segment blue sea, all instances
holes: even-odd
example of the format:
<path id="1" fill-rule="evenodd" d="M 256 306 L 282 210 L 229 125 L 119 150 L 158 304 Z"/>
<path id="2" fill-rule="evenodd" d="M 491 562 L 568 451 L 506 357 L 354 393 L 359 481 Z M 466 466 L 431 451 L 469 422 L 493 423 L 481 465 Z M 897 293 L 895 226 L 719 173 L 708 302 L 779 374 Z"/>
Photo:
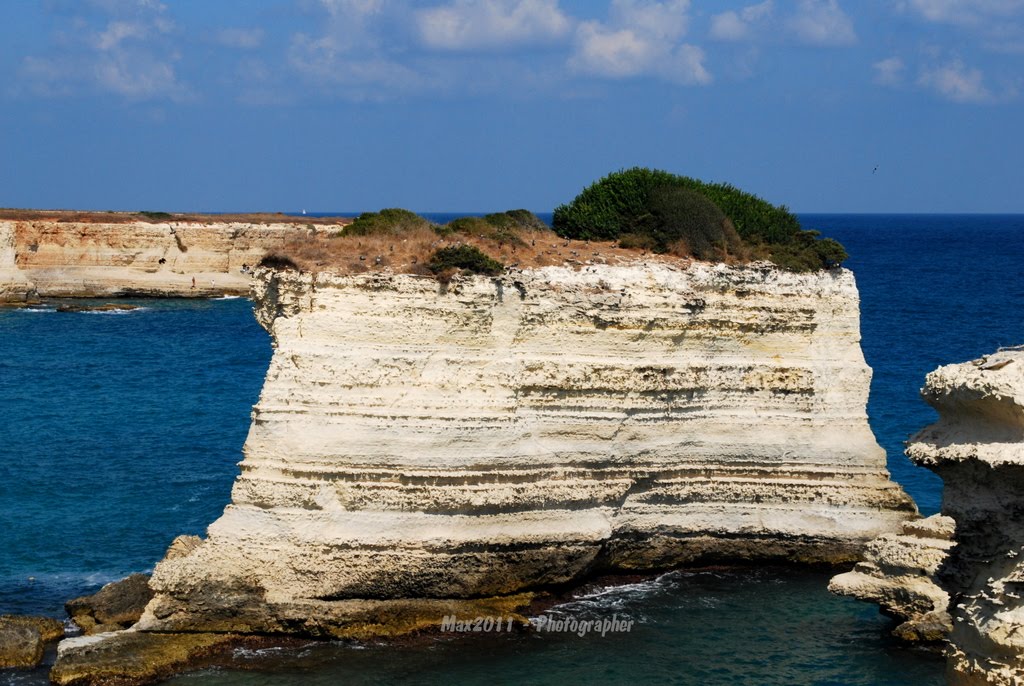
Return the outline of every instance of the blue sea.
<path id="1" fill-rule="evenodd" d="M 142 307 L 123 313 L 56 313 L 51 306 L 0 313 L 0 613 L 39 613 L 62 617 L 62 602 L 133 572 L 150 570 L 176 534 L 201 534 L 227 503 L 250 418 L 271 354 L 269 338 L 256 324 L 245 299 L 125 301 Z M 873 606 L 828 594 L 828 571 L 764 568 L 679 572 L 614 588 L 593 588 L 560 611 L 579 617 L 628 616 L 637 622 L 631 632 L 605 636 L 511 635 L 457 639 L 441 637 L 404 644 L 312 644 L 301 649 L 236 653 L 237 669 L 210 670 L 176 678 L 175 684 L 374 684 L 378 683 L 545 684 L 816 684 L 853 685 L 942 684 L 943 663 L 936 655 L 899 646 L 886 636 L 891 624 Z M 935 417 L 917 395 L 925 374 L 940 364 L 969 360 L 1002 346 L 1024 343 L 1024 216 L 803 215 L 803 223 L 845 243 L 861 291 L 863 349 L 874 372 L 869 409 L 871 425 L 888 454 L 890 470 L 927 515 L 938 510 L 942 485 L 933 475 L 910 464 L 902 454 L 904 440 Z M 0 684 L 43 684 L 45 671 L 0 674 Z"/>

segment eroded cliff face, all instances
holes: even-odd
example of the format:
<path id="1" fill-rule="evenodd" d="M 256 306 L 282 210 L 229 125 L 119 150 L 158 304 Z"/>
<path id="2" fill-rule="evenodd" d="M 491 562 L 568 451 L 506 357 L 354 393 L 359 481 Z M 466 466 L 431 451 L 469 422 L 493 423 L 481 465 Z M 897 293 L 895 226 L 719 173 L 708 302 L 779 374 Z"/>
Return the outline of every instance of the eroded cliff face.
<path id="1" fill-rule="evenodd" d="M 0 303 L 11 302 L 21 302 L 29 299 L 33 293 L 34 287 L 18 267 L 16 263 L 16 236 L 13 224 L 0 221 Z"/>
<path id="2" fill-rule="evenodd" d="M 447 612 L 513 606 L 529 599 L 518 594 L 611 570 L 651 570 L 714 561 L 843 562 L 858 558 L 867 542 L 917 516 L 912 502 L 890 478 L 864 414 L 870 376 L 859 346 L 858 298 L 853 278 L 846 270 L 796 275 L 765 266 L 640 264 L 510 271 L 500 278 L 458 277 L 446 287 L 429 278 L 384 273 L 343 276 L 260 272 L 255 283 L 256 316 L 273 336 L 275 352 L 253 420 L 231 502 L 203 541 L 180 541 L 156 568 L 151 584 L 157 593 L 138 627 L 144 630 L 291 632 L 340 636 L 402 631 L 435 623 Z"/>
<path id="3" fill-rule="evenodd" d="M 928 375 L 921 395 L 939 412 L 939 420 L 913 437 L 906 451 L 911 460 L 936 472 L 944 481 L 942 515 L 934 517 L 950 522 L 950 543 L 933 552 L 917 579 L 896 573 L 892 567 L 868 571 L 878 585 L 890 589 L 889 596 L 910 597 L 920 588 L 938 589 L 948 600 L 934 607 L 951 618 L 939 636 L 947 638 L 951 684 L 1024 684 L 1024 438 L 1024 351 L 1012 348 L 969 363 L 944 366 Z M 833 586 L 856 596 L 885 603 L 856 573 L 833 580 Z M 912 623 L 922 622 L 925 604 L 918 604 L 903 615 Z M 890 558 L 908 558 L 908 547 L 896 547 Z"/>
<path id="4" fill-rule="evenodd" d="M 273 224 L 168 222 L 164 223 L 128 222 L 113 223 L 40 220 L 36 221 L 0 221 L 0 301 L 20 301 L 35 295 L 42 297 L 104 297 L 127 295 L 192 297 L 230 293 L 244 295 L 249 291 L 249 276 L 241 271 L 244 265 L 255 266 L 266 253 L 276 249 L 288 241 L 307 235 L 317 229 L 289 223 Z"/>

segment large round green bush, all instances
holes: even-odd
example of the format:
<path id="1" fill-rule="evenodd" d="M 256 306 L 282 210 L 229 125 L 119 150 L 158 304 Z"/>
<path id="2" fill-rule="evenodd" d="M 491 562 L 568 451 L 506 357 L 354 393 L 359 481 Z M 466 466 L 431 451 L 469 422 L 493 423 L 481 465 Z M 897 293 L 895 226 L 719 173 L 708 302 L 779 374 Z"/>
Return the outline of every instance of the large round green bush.
<path id="1" fill-rule="evenodd" d="M 830 239 L 821 240 L 803 231 L 796 216 L 786 206 L 775 206 L 759 197 L 723 183 L 710 183 L 660 170 L 637 167 L 610 174 L 587 187 L 571 202 L 555 209 L 552 228 L 563 237 L 588 240 L 620 240 L 622 244 L 644 247 L 660 252 L 675 251 L 672 244 L 685 245 L 691 255 L 700 259 L 722 259 L 747 256 L 769 258 L 788 270 L 801 271 L 836 266 L 847 256 L 841 245 Z M 719 213 L 728 219 L 720 222 Z"/>

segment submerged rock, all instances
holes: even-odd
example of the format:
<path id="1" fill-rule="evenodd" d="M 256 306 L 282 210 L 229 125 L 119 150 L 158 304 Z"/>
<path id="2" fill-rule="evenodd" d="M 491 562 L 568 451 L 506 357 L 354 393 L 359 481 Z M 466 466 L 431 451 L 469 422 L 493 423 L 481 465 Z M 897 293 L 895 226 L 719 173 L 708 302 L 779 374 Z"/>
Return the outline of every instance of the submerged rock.
<path id="1" fill-rule="evenodd" d="M 153 592 L 149 586 L 149 575 L 133 574 L 125 579 L 107 584 L 95 594 L 74 599 L 65 604 L 66 612 L 86 634 L 102 633 L 127 628 L 136 623 L 153 596 Z"/>
<path id="2" fill-rule="evenodd" d="M 130 311 L 140 309 L 138 305 L 110 303 L 104 304 L 61 304 L 56 309 L 57 312 L 73 313 L 84 312 L 107 312 Z"/>
<path id="3" fill-rule="evenodd" d="M 43 657 L 45 644 L 63 637 L 64 633 L 63 625 L 58 620 L 42 617 L 4 615 L 0 617 L 0 668 L 31 668 L 39 665 Z"/>

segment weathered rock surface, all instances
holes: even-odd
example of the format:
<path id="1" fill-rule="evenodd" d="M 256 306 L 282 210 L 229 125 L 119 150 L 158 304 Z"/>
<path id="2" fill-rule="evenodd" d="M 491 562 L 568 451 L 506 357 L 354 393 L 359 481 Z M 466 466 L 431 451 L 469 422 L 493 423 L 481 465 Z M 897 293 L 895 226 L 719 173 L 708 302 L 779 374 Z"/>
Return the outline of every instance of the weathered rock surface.
<path id="1" fill-rule="evenodd" d="M 43 658 L 45 644 L 60 639 L 64 634 L 63 625 L 58 620 L 42 617 L 5 615 L 0 617 L 0 668 L 31 668 L 39 665 Z"/>
<path id="2" fill-rule="evenodd" d="M 837 577 L 833 585 L 892 609 L 891 596 L 922 601 L 908 604 L 909 614 L 924 622 L 928 617 L 912 613 L 927 609 L 923 589 L 939 588 L 950 597 L 949 677 L 952 684 L 988 684 L 1007 685 L 1024 683 L 1024 549 L 1024 351 L 1012 348 L 969 363 L 944 366 L 928 375 L 922 395 L 939 413 L 939 421 L 918 433 L 908 445 L 907 454 L 914 462 L 934 470 L 944 481 L 942 516 L 955 522 L 954 543 L 943 556 L 935 557 L 941 545 L 924 556 L 928 564 L 919 566 L 925 577 L 912 579 L 897 564 L 871 573 L 877 587 L 888 589 L 888 597 L 865 584 L 858 588 L 856 574 Z M 879 548 L 885 545 L 885 537 L 871 545 Z M 936 596 L 936 612 L 941 604 Z"/>
<path id="3" fill-rule="evenodd" d="M 16 264 L 16 234 L 11 223 L 0 222 L 0 303 L 11 303 L 24 302 L 34 297 L 34 286 Z"/>
<path id="4" fill-rule="evenodd" d="M 162 223 L 135 222 L 114 223 L 41 220 L 37 221 L 0 220 L 0 302 L 18 302 L 37 297 L 84 297 L 151 296 L 199 297 L 226 294 L 248 294 L 250 278 L 242 266 L 254 267 L 265 254 L 292 240 L 306 236 L 319 229 L 291 223 L 252 224 L 239 222 L 209 223 L 172 222 Z"/>
<path id="5" fill-rule="evenodd" d="M 277 632 L 337 636 L 393 632 L 439 622 L 444 613 L 473 613 L 498 603 L 513 611 L 517 594 L 610 570 L 652 570 L 703 562 L 749 560 L 837 562 L 858 560 L 867 542 L 918 516 L 909 498 L 887 477 L 884 454 L 868 428 L 865 412 L 870 373 L 860 350 L 858 299 L 852 275 L 844 270 L 797 275 L 762 266 L 639 264 L 511 271 L 501 278 L 459 277 L 445 288 L 432 279 L 384 273 L 347 276 L 260 272 L 255 284 L 258 320 L 272 333 L 276 350 L 253 420 L 231 502 L 201 543 L 176 544 L 149 582 L 157 593 L 137 628 L 153 631 Z"/>
<path id="6" fill-rule="evenodd" d="M 153 592 L 149 586 L 149 575 L 133 574 L 127 578 L 107 584 L 95 594 L 74 599 L 65 604 L 65 609 L 74 622 L 88 635 L 127 628 L 136 623 L 153 596 Z"/>
<path id="7" fill-rule="evenodd" d="M 59 644 L 57 660 L 50 673 L 51 682 L 60 686 L 132 686 L 151 683 L 167 677 L 231 647 L 240 637 L 226 634 L 185 633 L 175 634 L 146 633 L 128 630 L 112 633 L 67 639 Z"/>
<path id="8" fill-rule="evenodd" d="M 944 640 L 952 628 L 948 612 L 949 596 L 933 579 L 952 545 L 954 522 L 950 517 L 935 515 L 926 519 L 905 523 L 900 534 L 884 534 L 870 543 L 867 548 L 864 561 L 858 563 L 853 571 L 833 577 L 829 587 L 832 592 L 874 602 L 880 605 L 885 612 L 904 621 L 893 632 L 903 640 L 931 642 Z"/>

